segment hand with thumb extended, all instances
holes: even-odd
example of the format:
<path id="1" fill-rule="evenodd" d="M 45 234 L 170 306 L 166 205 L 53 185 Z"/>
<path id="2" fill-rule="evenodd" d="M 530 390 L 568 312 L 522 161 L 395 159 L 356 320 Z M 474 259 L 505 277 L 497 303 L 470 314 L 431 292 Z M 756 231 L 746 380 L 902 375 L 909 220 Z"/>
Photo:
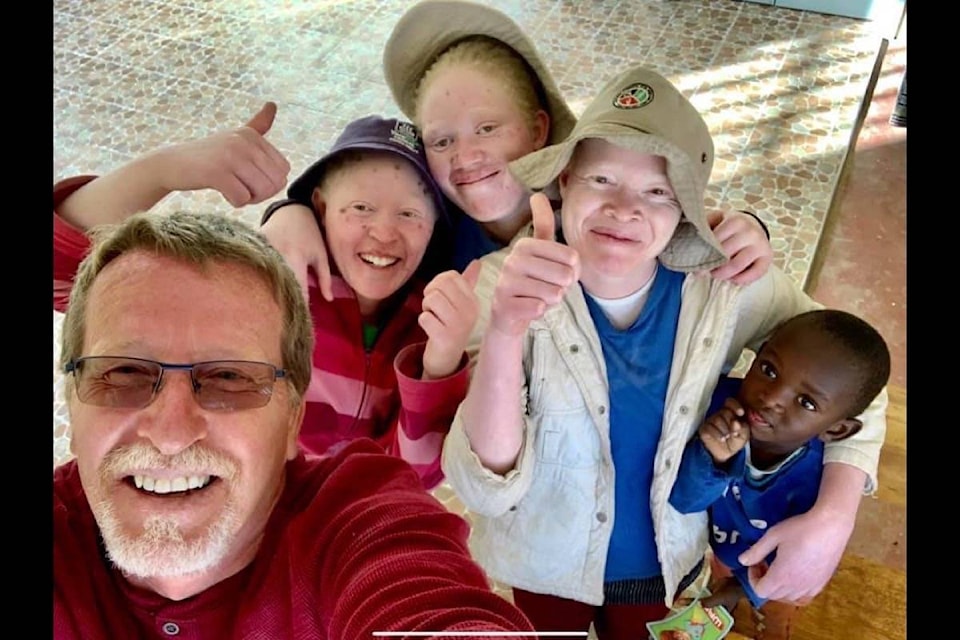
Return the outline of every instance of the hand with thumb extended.
<path id="1" fill-rule="evenodd" d="M 491 327 L 504 335 L 519 336 L 525 332 L 531 322 L 543 316 L 550 307 L 560 303 L 567 289 L 578 280 L 580 266 L 578 253 L 573 249 L 556 241 L 556 219 L 549 199 L 542 193 L 532 194 L 530 201 L 534 236 L 521 238 L 514 243 L 509 255 L 504 261 L 494 294 L 491 310 Z"/>
<path id="2" fill-rule="evenodd" d="M 277 112 L 277 106 L 275 102 L 269 101 L 244 125 L 262 135 L 266 135 L 272 126 Z"/>
<path id="3" fill-rule="evenodd" d="M 479 313 L 479 302 L 474 290 L 481 268 L 481 261 L 473 260 L 462 274 L 453 269 L 439 274 L 425 287 L 421 313 L 417 321 L 428 337 L 423 356 L 423 379 L 434 379 L 446 377 L 457 371 L 470 338 Z"/>
<path id="4" fill-rule="evenodd" d="M 207 189 L 217 190 L 234 208 L 261 202 L 279 192 L 286 184 L 290 168 L 289 162 L 264 136 L 272 128 L 277 112 L 277 103 L 268 102 L 242 126 L 162 149 L 156 154 L 160 159 L 161 183 L 168 192 Z"/>
<path id="5" fill-rule="evenodd" d="M 555 215 L 552 206 L 547 196 L 541 192 L 531 194 L 530 201 L 533 222 L 534 238 L 542 240 L 556 241 L 556 228 Z"/>

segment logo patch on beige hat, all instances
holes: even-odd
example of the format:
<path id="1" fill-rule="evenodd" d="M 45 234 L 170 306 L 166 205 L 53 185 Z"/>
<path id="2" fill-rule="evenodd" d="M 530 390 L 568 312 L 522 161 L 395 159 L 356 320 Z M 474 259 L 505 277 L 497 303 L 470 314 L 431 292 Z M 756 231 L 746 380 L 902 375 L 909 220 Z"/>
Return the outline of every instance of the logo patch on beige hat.
<path id="1" fill-rule="evenodd" d="M 651 103 L 654 98 L 654 89 L 645 83 L 635 83 L 621 90 L 615 98 L 613 104 L 616 108 L 623 109 L 634 109 L 639 108 Z"/>

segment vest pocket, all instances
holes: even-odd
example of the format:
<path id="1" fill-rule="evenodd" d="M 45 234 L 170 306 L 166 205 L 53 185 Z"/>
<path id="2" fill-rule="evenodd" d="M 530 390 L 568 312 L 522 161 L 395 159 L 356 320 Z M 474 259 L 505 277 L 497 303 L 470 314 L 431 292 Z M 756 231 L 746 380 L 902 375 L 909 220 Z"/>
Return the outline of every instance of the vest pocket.
<path id="1" fill-rule="evenodd" d="M 541 414 L 538 421 L 539 427 L 536 432 L 536 441 L 538 464 L 555 465 L 565 469 L 587 469 L 596 470 L 600 463 L 600 442 L 599 435 L 586 408 L 578 413 L 566 413 L 561 416 L 556 414 Z"/>

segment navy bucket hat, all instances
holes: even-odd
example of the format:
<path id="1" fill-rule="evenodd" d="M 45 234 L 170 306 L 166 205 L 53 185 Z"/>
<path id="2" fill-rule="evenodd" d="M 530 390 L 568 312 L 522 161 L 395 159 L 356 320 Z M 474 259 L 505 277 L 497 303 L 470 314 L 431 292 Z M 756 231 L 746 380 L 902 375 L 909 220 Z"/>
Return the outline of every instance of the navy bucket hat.
<path id="1" fill-rule="evenodd" d="M 443 195 L 430 173 L 421 137 L 414 124 L 393 118 L 383 118 L 375 115 L 357 119 L 347 125 L 332 147 L 325 155 L 315 162 L 288 186 L 288 197 L 301 202 L 309 202 L 314 188 L 318 186 L 330 161 L 339 154 L 348 150 L 361 151 L 378 151 L 391 153 L 403 158 L 413 165 L 429 189 L 433 199 L 437 214 L 437 223 L 450 225 Z"/>

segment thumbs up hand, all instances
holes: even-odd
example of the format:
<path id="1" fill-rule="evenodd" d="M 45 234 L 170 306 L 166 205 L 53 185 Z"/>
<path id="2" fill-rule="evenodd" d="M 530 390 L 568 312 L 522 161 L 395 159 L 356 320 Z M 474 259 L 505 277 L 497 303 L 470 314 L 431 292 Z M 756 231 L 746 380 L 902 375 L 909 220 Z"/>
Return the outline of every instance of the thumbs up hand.
<path id="1" fill-rule="evenodd" d="M 474 260 L 462 274 L 453 269 L 436 275 L 425 288 L 422 309 L 418 322 L 428 337 L 423 357 L 423 379 L 435 379 L 449 376 L 457 371 L 479 313 L 479 305 L 474 289 L 481 267 L 480 261 Z"/>
<path id="2" fill-rule="evenodd" d="M 534 236 L 517 240 L 505 261 L 495 290 L 491 313 L 491 328 L 508 335 L 519 336 L 525 332 L 531 322 L 542 317 L 550 307 L 559 303 L 569 287 L 579 280 L 580 263 L 578 253 L 569 246 L 556 242 L 556 219 L 548 198 L 540 192 L 530 197 Z"/>
<path id="3" fill-rule="evenodd" d="M 264 136 L 271 130 L 277 111 L 277 104 L 268 101 L 247 123 L 240 127 L 215 133 L 207 137 L 170 146 L 155 152 L 162 162 L 163 187 L 167 192 L 206 189 L 216 189 L 234 208 L 259 203 L 279 192 L 286 184 L 290 168 L 289 162 Z"/>
<path id="4" fill-rule="evenodd" d="M 530 198 L 534 233 L 533 237 L 539 240 L 550 241 L 556 241 L 556 219 L 550 202 L 546 195 L 542 193 L 534 193 Z"/>

